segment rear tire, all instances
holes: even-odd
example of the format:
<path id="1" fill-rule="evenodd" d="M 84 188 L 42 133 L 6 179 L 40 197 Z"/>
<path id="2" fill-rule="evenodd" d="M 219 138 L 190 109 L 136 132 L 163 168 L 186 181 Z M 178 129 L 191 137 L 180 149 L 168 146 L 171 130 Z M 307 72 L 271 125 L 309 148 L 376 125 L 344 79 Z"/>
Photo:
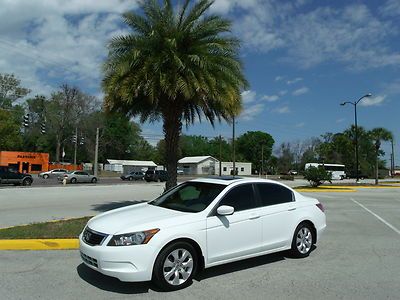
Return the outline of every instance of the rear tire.
<path id="1" fill-rule="evenodd" d="M 153 275 L 152 282 L 164 291 L 172 291 L 182 289 L 188 286 L 192 283 L 192 277 L 196 274 L 198 266 L 198 255 L 194 247 L 190 244 L 186 242 L 175 242 L 164 248 L 159 254 L 155 262 L 153 270 Z"/>
<path id="2" fill-rule="evenodd" d="M 44 174 L 43 177 L 44 179 L 48 179 L 49 177 L 49 175 L 48 174 Z"/>
<path id="3" fill-rule="evenodd" d="M 131 175 L 129 178 L 129 181 L 133 181 L 133 177 Z"/>
<path id="4" fill-rule="evenodd" d="M 306 223 L 300 223 L 295 230 L 293 238 L 290 252 L 291 256 L 298 258 L 303 258 L 309 256 L 310 253 L 315 240 L 314 231 L 310 224 Z"/>
<path id="5" fill-rule="evenodd" d="M 77 183 L 77 179 L 75 178 L 73 178 L 69 181 L 73 184 Z"/>

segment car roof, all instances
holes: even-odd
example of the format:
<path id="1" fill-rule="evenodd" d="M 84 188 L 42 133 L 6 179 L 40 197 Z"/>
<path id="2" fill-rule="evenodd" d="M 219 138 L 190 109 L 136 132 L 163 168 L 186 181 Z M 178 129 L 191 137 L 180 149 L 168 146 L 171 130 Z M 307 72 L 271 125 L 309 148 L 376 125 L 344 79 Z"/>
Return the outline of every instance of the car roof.
<path id="1" fill-rule="evenodd" d="M 219 184 L 228 186 L 229 185 L 235 183 L 270 183 L 282 185 L 281 183 L 273 180 L 259 178 L 245 177 L 222 176 L 221 177 L 217 176 L 216 176 L 215 177 L 199 178 L 188 180 L 191 181 L 209 183 Z"/>

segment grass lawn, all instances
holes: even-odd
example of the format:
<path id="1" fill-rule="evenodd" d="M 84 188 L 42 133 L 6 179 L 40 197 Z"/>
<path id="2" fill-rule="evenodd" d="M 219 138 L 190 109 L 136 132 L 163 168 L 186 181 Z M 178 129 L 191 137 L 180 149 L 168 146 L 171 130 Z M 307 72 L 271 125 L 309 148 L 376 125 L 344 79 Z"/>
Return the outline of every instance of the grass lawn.
<path id="1" fill-rule="evenodd" d="M 65 220 L 53 221 L 42 223 L 35 223 L 27 225 L 17 226 L 9 228 L 0 229 L 0 239 L 42 239 L 65 238 L 77 238 L 83 229 L 87 222 L 92 216 L 85 217 Z"/>

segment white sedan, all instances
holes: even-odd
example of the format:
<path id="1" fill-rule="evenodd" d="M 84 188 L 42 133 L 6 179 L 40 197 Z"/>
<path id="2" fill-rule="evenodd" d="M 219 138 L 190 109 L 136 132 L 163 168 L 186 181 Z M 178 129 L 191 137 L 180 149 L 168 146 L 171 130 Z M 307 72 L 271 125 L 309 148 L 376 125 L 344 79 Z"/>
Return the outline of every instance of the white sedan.
<path id="1" fill-rule="evenodd" d="M 201 269 L 274 252 L 289 250 L 295 257 L 307 257 L 327 225 L 323 206 L 318 200 L 304 196 L 284 185 L 273 181 L 260 179 L 229 179 L 198 179 L 185 182 L 168 191 L 153 201 L 112 210 L 92 218 L 79 236 L 81 258 L 86 265 L 95 270 L 123 281 L 152 281 L 164 290 L 176 290 L 188 286 L 196 272 Z"/>

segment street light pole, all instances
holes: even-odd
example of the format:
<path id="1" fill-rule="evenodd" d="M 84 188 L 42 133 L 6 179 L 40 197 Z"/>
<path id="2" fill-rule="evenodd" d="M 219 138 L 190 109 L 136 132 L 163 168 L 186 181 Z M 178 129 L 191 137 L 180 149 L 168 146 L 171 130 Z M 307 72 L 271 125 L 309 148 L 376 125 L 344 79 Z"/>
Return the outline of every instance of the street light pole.
<path id="1" fill-rule="evenodd" d="M 358 134 L 357 115 L 357 104 L 363 99 L 367 97 L 371 97 L 373 95 L 370 93 L 367 94 L 361 97 L 356 101 L 353 102 L 347 101 L 340 104 L 343 106 L 347 104 L 350 104 L 354 106 L 354 110 L 355 122 L 354 121 L 355 127 L 355 140 L 356 164 L 356 182 L 359 182 L 359 164 L 358 145 Z"/>
<path id="2" fill-rule="evenodd" d="M 235 151 L 235 116 L 233 116 L 233 121 L 232 136 L 232 140 L 233 156 L 233 177 L 235 177 L 236 173 Z"/>

